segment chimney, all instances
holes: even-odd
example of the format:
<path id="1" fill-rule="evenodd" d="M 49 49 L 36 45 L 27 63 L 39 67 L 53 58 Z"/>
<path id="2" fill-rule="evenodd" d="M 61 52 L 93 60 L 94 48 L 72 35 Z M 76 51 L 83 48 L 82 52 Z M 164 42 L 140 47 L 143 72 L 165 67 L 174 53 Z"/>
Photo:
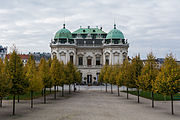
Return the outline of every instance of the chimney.
<path id="1" fill-rule="evenodd" d="M 88 26 L 88 29 L 90 29 L 90 26 Z"/>

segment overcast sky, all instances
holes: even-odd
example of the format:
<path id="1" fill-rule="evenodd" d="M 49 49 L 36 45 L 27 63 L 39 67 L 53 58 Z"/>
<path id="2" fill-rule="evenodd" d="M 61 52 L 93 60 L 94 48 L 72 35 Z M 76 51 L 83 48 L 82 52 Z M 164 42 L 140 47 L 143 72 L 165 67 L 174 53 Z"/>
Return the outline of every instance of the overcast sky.
<path id="1" fill-rule="evenodd" d="M 179 61 L 180 59 L 180 0 L 0 0 L 0 45 L 8 46 L 9 49 L 14 43 L 19 51 L 23 53 L 32 52 L 50 52 L 49 44 L 51 39 L 54 36 L 55 32 L 62 28 L 62 24 L 64 23 L 64 17 L 65 19 L 66 27 L 72 32 L 80 27 L 80 26 L 85 27 L 89 26 L 94 27 L 102 27 L 105 32 L 109 32 L 113 28 L 114 20 L 117 25 L 117 29 L 121 30 L 130 43 L 129 52 L 130 57 L 134 56 L 138 53 L 140 53 L 142 58 L 146 58 L 147 53 L 151 51 L 155 54 L 156 57 L 164 57 L 168 53 L 172 52 Z"/>

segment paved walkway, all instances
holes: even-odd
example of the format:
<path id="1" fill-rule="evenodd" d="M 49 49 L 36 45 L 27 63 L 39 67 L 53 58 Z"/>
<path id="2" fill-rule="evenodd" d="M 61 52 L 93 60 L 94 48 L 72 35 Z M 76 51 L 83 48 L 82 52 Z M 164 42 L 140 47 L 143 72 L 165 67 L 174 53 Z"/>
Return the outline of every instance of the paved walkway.
<path id="1" fill-rule="evenodd" d="M 86 89 L 88 90 L 81 91 L 80 93 L 74 93 L 69 96 L 63 97 L 63 98 L 59 96 L 57 100 L 53 100 L 51 95 L 48 98 L 48 104 L 42 104 L 43 99 L 35 99 L 35 108 L 30 110 L 29 105 L 29 101 L 22 101 L 15 106 L 17 106 L 16 111 L 17 116 L 11 116 L 12 108 L 10 102 L 6 102 L 4 108 L 0 108 L 0 120 L 37 120 L 180 120 L 180 101 L 176 101 L 174 104 L 175 108 L 175 115 L 171 115 L 170 102 L 155 102 L 155 108 L 151 108 L 151 101 L 146 99 L 140 98 L 141 102 L 142 103 L 138 104 L 135 96 L 129 95 L 130 99 L 128 101 L 126 98 L 126 94 L 122 92 L 120 98 L 115 94 L 106 93 L 103 91 L 95 91 Z"/>

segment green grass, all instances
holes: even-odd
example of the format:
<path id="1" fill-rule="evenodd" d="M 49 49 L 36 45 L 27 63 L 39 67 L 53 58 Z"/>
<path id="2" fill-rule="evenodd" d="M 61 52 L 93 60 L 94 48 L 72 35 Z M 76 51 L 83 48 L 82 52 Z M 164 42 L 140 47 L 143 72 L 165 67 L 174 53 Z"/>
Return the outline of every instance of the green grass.
<path id="1" fill-rule="evenodd" d="M 167 101 L 171 100 L 170 96 L 163 96 L 162 94 L 154 93 L 154 100 L 161 101 Z M 151 92 L 145 91 L 140 91 L 140 96 L 148 99 L 151 99 Z M 173 96 L 174 100 L 180 100 L 180 93 L 177 93 L 177 94 Z M 138 96 L 137 95 L 137 91 L 129 91 L 130 94 Z M 125 92 L 127 91 L 122 91 Z"/>
<path id="2" fill-rule="evenodd" d="M 22 100 L 30 100 L 30 92 L 28 92 L 23 95 L 19 95 L 19 99 Z M 33 95 L 34 98 L 38 98 L 43 96 L 42 95 L 41 91 L 37 91 L 39 92 L 34 92 Z M 10 96 L 4 97 L 4 100 L 12 100 L 13 99 L 13 95 L 8 95 Z M 52 90 L 50 94 L 50 91 L 46 91 L 46 95 L 48 95 L 54 93 Z M 18 97 L 16 94 L 16 99 L 17 101 Z"/>

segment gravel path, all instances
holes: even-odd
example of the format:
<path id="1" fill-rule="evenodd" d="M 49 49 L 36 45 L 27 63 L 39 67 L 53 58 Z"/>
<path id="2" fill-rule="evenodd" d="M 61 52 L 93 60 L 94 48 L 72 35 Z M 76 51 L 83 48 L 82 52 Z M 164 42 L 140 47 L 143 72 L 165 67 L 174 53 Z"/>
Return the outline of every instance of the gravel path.
<path id="1" fill-rule="evenodd" d="M 126 93 L 119 93 L 122 95 L 119 97 L 115 94 L 106 93 L 103 91 L 95 91 L 86 89 L 80 92 L 74 93 L 70 95 L 66 94 L 66 97 L 62 97 L 58 96 L 57 100 L 52 100 L 53 96 L 48 96 L 48 104 L 43 104 L 43 99 L 41 98 L 35 100 L 35 104 L 33 109 L 29 109 L 29 101 L 22 101 L 16 105 L 16 116 L 11 116 L 12 109 L 11 105 L 11 101 L 5 101 L 4 108 L 0 108 L 0 120 L 37 120 L 180 120 L 180 101 L 176 101 L 174 104 L 175 111 L 175 115 L 171 115 L 170 102 L 155 102 L 155 108 L 151 108 L 151 101 L 146 99 L 140 98 L 141 103 L 138 104 L 135 96 L 131 95 L 129 100 L 126 99 Z"/>

